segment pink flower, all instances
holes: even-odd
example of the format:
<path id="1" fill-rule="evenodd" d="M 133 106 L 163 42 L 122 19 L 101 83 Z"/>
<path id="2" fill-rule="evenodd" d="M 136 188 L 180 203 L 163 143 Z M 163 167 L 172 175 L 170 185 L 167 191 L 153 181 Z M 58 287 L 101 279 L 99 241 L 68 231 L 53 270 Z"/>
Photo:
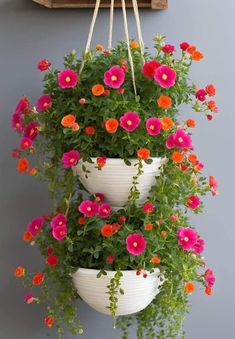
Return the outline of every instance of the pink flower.
<path id="1" fill-rule="evenodd" d="M 44 111 L 48 110 L 51 107 L 52 103 L 51 97 L 48 95 L 44 95 L 42 96 L 38 99 L 36 107 L 38 111 Z"/>
<path id="2" fill-rule="evenodd" d="M 37 66 L 38 70 L 43 71 L 44 71 L 48 70 L 51 65 L 51 62 L 45 59 L 41 59 L 43 60 L 40 60 Z"/>
<path id="3" fill-rule="evenodd" d="M 204 168 L 204 164 L 203 164 L 198 161 L 197 161 L 194 167 L 195 171 L 199 172 Z"/>
<path id="4" fill-rule="evenodd" d="M 146 246 L 146 242 L 142 234 L 138 233 L 134 233 L 129 235 L 128 235 L 126 239 L 126 248 L 129 253 L 133 255 L 137 256 L 141 254 L 145 251 Z"/>
<path id="5" fill-rule="evenodd" d="M 186 204 L 189 208 L 194 209 L 198 208 L 200 204 L 200 200 L 198 196 L 194 195 L 193 195 L 191 196 L 187 199 L 187 200 Z"/>
<path id="6" fill-rule="evenodd" d="M 99 205 L 99 203 L 103 203 L 105 200 L 104 194 L 100 193 L 95 193 L 95 203 L 96 201 Z"/>
<path id="7" fill-rule="evenodd" d="M 44 221 L 42 217 L 38 217 L 40 218 L 36 218 L 32 220 L 28 223 L 27 230 L 34 236 L 35 236 L 39 233 L 42 228 Z"/>
<path id="8" fill-rule="evenodd" d="M 204 243 L 205 243 L 203 239 L 199 238 L 198 238 L 196 242 L 192 248 L 194 253 L 199 254 L 201 254 L 204 250 Z"/>
<path id="9" fill-rule="evenodd" d="M 180 48 L 184 51 L 186 51 L 189 46 L 190 46 L 189 43 L 185 42 L 181 42 L 183 43 L 180 43 Z"/>
<path id="10" fill-rule="evenodd" d="M 109 217 L 111 212 L 111 208 L 109 204 L 105 203 L 101 204 L 99 207 L 98 214 L 100 218 L 107 218 Z"/>
<path id="11" fill-rule="evenodd" d="M 177 131 L 169 136 L 166 141 L 166 146 L 169 150 L 170 149 L 174 147 L 183 148 L 190 148 L 192 147 L 191 142 L 191 137 L 182 129 L 178 129 Z"/>
<path id="12" fill-rule="evenodd" d="M 26 113 L 30 110 L 30 106 L 29 99 L 25 96 L 23 96 L 18 103 L 16 107 L 16 113 L 20 114 L 22 113 Z"/>
<path id="13" fill-rule="evenodd" d="M 215 284 L 215 277 L 213 271 L 211 269 L 207 269 L 204 274 L 204 278 L 208 285 L 211 287 Z"/>
<path id="14" fill-rule="evenodd" d="M 148 118 L 146 122 L 146 129 L 148 134 L 154 136 L 156 136 L 160 133 L 161 129 L 161 125 L 162 127 L 161 123 L 160 119 L 159 119 L 155 117 L 150 117 L 152 118 Z"/>
<path id="15" fill-rule="evenodd" d="M 148 202 L 143 205 L 143 209 L 144 213 L 149 214 L 153 212 L 155 207 L 154 206 L 151 202 Z"/>
<path id="16" fill-rule="evenodd" d="M 114 66 L 105 72 L 103 81 L 104 81 L 105 84 L 111 88 L 117 89 L 118 88 L 124 83 L 125 79 L 125 73 L 123 69 L 121 67 L 117 66 Z"/>
<path id="17" fill-rule="evenodd" d="M 26 304 L 30 304 L 35 300 L 37 299 L 33 296 L 33 294 L 32 293 L 28 293 L 24 298 L 24 300 Z"/>
<path id="18" fill-rule="evenodd" d="M 174 143 L 175 138 L 175 134 L 171 134 L 167 139 L 166 142 L 166 146 L 168 149 L 172 149 L 175 145 L 175 141 Z"/>
<path id="19" fill-rule="evenodd" d="M 24 133 L 24 137 L 26 137 L 32 140 L 33 141 L 37 136 L 39 132 L 39 124 L 36 122 L 32 122 L 28 124 L 25 128 Z"/>
<path id="20" fill-rule="evenodd" d="M 21 141 L 20 146 L 22 150 L 29 149 L 32 145 L 32 140 L 30 138 L 24 137 L 23 137 Z"/>
<path id="21" fill-rule="evenodd" d="M 142 73 L 145 77 L 154 78 L 154 75 L 156 70 L 160 65 L 160 63 L 159 62 L 155 60 L 150 60 L 152 61 L 148 61 L 144 63 L 142 69 Z"/>
<path id="22" fill-rule="evenodd" d="M 196 98 L 200 101 L 202 102 L 206 100 L 206 96 L 207 94 L 205 90 L 204 89 L 200 89 L 196 91 Z"/>
<path id="23" fill-rule="evenodd" d="M 171 221 L 173 221 L 174 222 L 179 220 L 179 218 L 178 214 L 172 214 L 171 217 Z"/>
<path id="24" fill-rule="evenodd" d="M 215 178 L 213 177 L 215 176 L 209 176 L 209 183 L 213 197 L 214 196 L 218 194 L 218 189 L 217 191 L 218 185 L 218 184 Z"/>
<path id="25" fill-rule="evenodd" d="M 57 240 L 63 240 L 67 235 L 67 229 L 66 225 L 61 225 L 63 226 L 58 226 L 52 229 L 52 236 Z"/>
<path id="26" fill-rule="evenodd" d="M 79 205 L 78 210 L 83 214 L 88 217 L 92 217 L 94 216 L 98 213 L 99 205 L 95 202 L 89 200 L 85 200 Z"/>
<path id="27" fill-rule="evenodd" d="M 11 125 L 13 129 L 17 132 L 22 133 L 24 128 L 23 125 L 23 119 L 21 115 L 16 113 L 15 112 L 12 116 L 11 121 Z"/>
<path id="28" fill-rule="evenodd" d="M 70 69 L 66 69 L 62 71 L 58 74 L 58 83 L 59 87 L 63 89 L 66 88 L 74 88 L 77 84 L 78 80 L 78 76 L 76 72 Z"/>
<path id="29" fill-rule="evenodd" d="M 106 262 L 110 264 L 112 264 L 114 262 L 115 258 L 114 256 L 109 256 L 106 258 Z"/>
<path id="30" fill-rule="evenodd" d="M 173 45 L 167 44 L 162 47 L 162 51 L 165 53 L 173 53 L 175 51 L 175 47 Z"/>
<path id="31" fill-rule="evenodd" d="M 62 157 L 62 161 L 64 166 L 65 167 L 69 168 L 75 166 L 78 162 L 80 158 L 80 154 L 79 152 L 75 150 L 70 150 L 72 151 L 65 152 Z"/>
<path id="32" fill-rule="evenodd" d="M 18 158 L 18 160 L 21 156 L 21 151 L 18 149 L 13 149 L 11 154 L 12 158 Z"/>
<path id="33" fill-rule="evenodd" d="M 51 227 L 54 228 L 60 226 L 66 226 L 67 222 L 67 217 L 63 214 L 60 213 L 51 220 Z"/>
<path id="34" fill-rule="evenodd" d="M 186 251 L 188 251 L 193 248 L 197 241 L 197 232 L 192 229 L 188 227 L 186 228 L 179 228 L 177 232 L 178 240 L 178 244 Z"/>
<path id="35" fill-rule="evenodd" d="M 176 77 L 176 73 L 173 69 L 166 65 L 162 65 L 156 69 L 154 76 L 154 80 L 158 83 L 160 87 L 165 88 L 167 88 L 171 87 L 175 85 Z"/>
<path id="36" fill-rule="evenodd" d="M 120 126 L 127 131 L 130 132 L 134 131 L 139 125 L 141 120 L 140 121 L 139 115 L 135 112 L 126 112 L 120 119 Z"/>

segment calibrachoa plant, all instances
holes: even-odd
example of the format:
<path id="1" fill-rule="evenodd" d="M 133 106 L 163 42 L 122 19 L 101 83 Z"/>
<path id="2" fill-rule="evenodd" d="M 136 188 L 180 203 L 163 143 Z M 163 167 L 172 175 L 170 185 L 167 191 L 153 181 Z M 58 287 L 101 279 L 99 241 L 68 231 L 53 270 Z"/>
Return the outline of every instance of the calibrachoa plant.
<path id="1" fill-rule="evenodd" d="M 56 328 L 61 336 L 67 327 L 72 334 L 83 333 L 82 326 L 77 316 L 77 309 L 73 301 L 79 298 L 70 275 L 80 267 L 99 269 L 98 277 L 106 274 L 107 269 L 117 272 L 109 288 L 111 314 L 115 316 L 117 306 L 116 295 L 120 287 L 121 270 L 132 269 L 145 280 L 155 267 L 160 269 L 163 283 L 160 292 L 146 309 L 134 315 L 118 317 L 117 324 L 123 331 L 123 338 L 127 338 L 128 327 L 137 320 L 137 338 L 175 338 L 179 335 L 184 336 L 182 323 L 189 306 L 189 295 L 199 286 L 203 287 L 207 295 L 211 295 L 215 279 L 213 272 L 206 264 L 202 256 L 205 244 L 203 238 L 191 223 L 189 217 L 191 213 L 200 213 L 203 209 L 203 196 L 210 191 L 214 197 L 217 193 L 217 182 L 213 176 L 204 177 L 201 172 L 204 166 L 193 149 L 192 131 L 196 126 L 196 114 L 203 115 L 211 121 L 218 109 L 213 98 L 217 90 L 212 83 L 201 89 L 187 79 L 192 62 L 203 60 L 203 54 L 193 45 L 183 41 L 178 47 L 165 43 L 163 36 L 155 36 L 155 55 L 145 53 L 143 61 L 138 42 L 133 39 L 130 44 L 134 65 L 137 96 L 134 92 L 126 42 L 121 42 L 111 50 L 104 50 L 102 45 L 97 45 L 95 50 L 85 54 L 78 59 L 74 50 L 64 60 L 64 70 L 55 70 L 49 60 L 41 60 L 38 65 L 39 71 L 44 72 L 44 90 L 33 107 L 26 96 L 21 98 L 12 117 L 12 127 L 21 137 L 18 147 L 12 151 L 12 156 L 17 159 L 17 170 L 47 181 L 49 190 L 54 200 L 54 209 L 48 214 L 37 217 L 29 222 L 23 235 L 24 241 L 39 247 L 45 260 L 45 267 L 38 272 L 29 272 L 22 266 L 16 267 L 15 276 L 22 279 L 28 288 L 24 303 L 45 303 L 49 306 L 44 321 L 46 326 Z M 122 158 L 128 167 L 132 158 L 137 158 L 138 173 L 133 182 L 127 205 L 114 212 L 101 191 L 93 195 L 83 195 L 84 188 L 77 177 L 73 175 L 73 168 L 81 161 L 93 162 L 94 157 L 98 171 L 106 166 L 106 158 Z M 150 190 L 148 199 L 141 207 L 136 202 L 139 196 L 137 183 L 141 178 L 143 163 L 151 164 L 153 156 L 167 158 L 160 175 Z M 196 112 L 195 116 L 180 120 L 178 115 L 181 104 L 188 104 Z M 89 178 L 89 172 L 83 164 L 83 170 Z M 35 154 L 34 160 L 28 160 L 31 154 Z M 182 52 L 176 58 L 177 49 Z M 34 293 L 30 290 L 35 286 Z"/>

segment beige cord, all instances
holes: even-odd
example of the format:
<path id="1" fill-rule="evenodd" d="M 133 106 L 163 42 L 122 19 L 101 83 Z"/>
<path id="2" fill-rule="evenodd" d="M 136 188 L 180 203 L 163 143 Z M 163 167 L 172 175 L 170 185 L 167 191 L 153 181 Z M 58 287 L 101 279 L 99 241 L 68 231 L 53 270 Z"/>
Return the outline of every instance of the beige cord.
<path id="1" fill-rule="evenodd" d="M 139 41 L 141 54 L 143 58 L 143 62 L 144 60 L 144 44 L 142 34 L 141 28 L 140 19 L 139 13 L 137 0 L 132 0 L 133 8 L 135 16 L 135 17 L 137 28 L 138 37 Z"/>
<path id="2" fill-rule="evenodd" d="M 112 47 L 112 43 L 113 27 L 113 22 L 114 6 L 114 0 L 111 0 L 110 9 L 110 18 L 109 29 L 109 33 L 108 48 L 111 49 Z"/>

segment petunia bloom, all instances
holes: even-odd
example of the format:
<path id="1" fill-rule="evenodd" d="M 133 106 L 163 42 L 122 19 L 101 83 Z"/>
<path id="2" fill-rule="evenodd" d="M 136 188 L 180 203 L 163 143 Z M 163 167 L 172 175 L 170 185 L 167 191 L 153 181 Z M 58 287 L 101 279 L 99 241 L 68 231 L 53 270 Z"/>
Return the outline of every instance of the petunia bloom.
<path id="1" fill-rule="evenodd" d="M 155 117 L 151 117 L 146 120 L 146 129 L 148 134 L 153 136 L 157 136 L 160 132 L 162 127 L 160 119 L 159 119 Z"/>
<path id="2" fill-rule="evenodd" d="M 62 157 L 62 162 L 64 166 L 64 167 L 69 168 L 75 166 L 78 162 L 80 158 L 80 154 L 79 152 L 75 150 L 70 150 L 72 151 L 65 152 Z"/>
<path id="3" fill-rule="evenodd" d="M 48 316 L 44 318 L 44 324 L 48 327 L 50 328 L 54 326 L 55 321 L 53 317 L 52 316 Z"/>
<path id="4" fill-rule="evenodd" d="M 175 70 L 166 65 L 162 65 L 156 69 L 154 76 L 154 80 L 158 83 L 160 87 L 165 88 L 169 88 L 175 85 L 176 78 L 176 74 Z"/>
<path id="5" fill-rule="evenodd" d="M 78 210 L 83 214 L 88 217 L 92 217 L 96 215 L 97 214 L 99 209 L 99 205 L 96 202 L 88 200 L 85 200 L 79 205 Z"/>
<path id="6" fill-rule="evenodd" d="M 162 48 L 162 51 L 167 54 L 172 53 L 175 51 L 175 47 L 174 46 L 169 44 L 165 44 Z"/>
<path id="7" fill-rule="evenodd" d="M 11 153 L 12 158 L 18 158 L 18 160 L 21 156 L 21 151 L 20 150 L 16 148 L 17 149 L 13 149 Z"/>
<path id="8" fill-rule="evenodd" d="M 186 51 L 190 45 L 188 45 L 190 44 L 186 42 L 182 42 L 181 44 L 180 42 L 180 47 L 182 51 Z"/>
<path id="9" fill-rule="evenodd" d="M 48 95 L 43 95 L 38 99 L 36 107 L 38 111 L 44 111 L 48 110 L 51 106 L 52 104 L 52 100 L 50 96 Z"/>
<path id="10" fill-rule="evenodd" d="M 104 81 L 105 84 L 111 88 L 117 89 L 118 88 L 124 83 L 125 79 L 125 73 L 123 69 L 119 66 L 114 66 L 105 72 L 103 81 Z"/>
<path id="11" fill-rule="evenodd" d="M 112 225 L 110 224 L 105 224 L 101 229 L 101 235 L 104 237 L 108 237 L 113 235 L 114 234 L 114 230 Z"/>
<path id="12" fill-rule="evenodd" d="M 20 173 L 26 173 L 29 167 L 29 160 L 28 162 L 27 158 L 20 158 L 18 161 L 17 167 L 17 171 Z"/>
<path id="13" fill-rule="evenodd" d="M 16 109 L 16 113 L 20 114 L 25 113 L 26 113 L 30 110 L 30 106 L 29 99 L 25 96 L 23 96 L 17 104 Z"/>
<path id="14" fill-rule="evenodd" d="M 213 177 L 215 176 L 209 176 L 209 183 L 213 197 L 214 196 L 218 194 L 218 189 L 217 191 L 218 185 L 218 184 L 215 178 Z"/>
<path id="15" fill-rule="evenodd" d="M 46 264 L 51 267 L 55 267 L 58 263 L 58 257 L 55 255 L 49 255 L 46 259 Z"/>
<path id="16" fill-rule="evenodd" d="M 21 140 L 20 146 L 22 150 L 29 149 L 32 145 L 32 140 L 29 138 L 25 137 L 24 136 Z"/>
<path id="17" fill-rule="evenodd" d="M 104 167 L 106 163 L 106 159 L 108 158 L 105 157 L 97 157 L 96 162 L 99 168 L 100 168 Z"/>
<path id="18" fill-rule="evenodd" d="M 38 70 L 42 71 L 40 72 L 48 70 L 51 65 L 51 62 L 45 59 L 41 59 L 43 60 L 40 60 L 37 66 Z"/>
<path id="19" fill-rule="evenodd" d="M 38 217 L 40 218 L 36 218 L 30 221 L 27 226 L 27 230 L 34 236 L 35 236 L 39 233 L 43 226 L 44 220 L 42 217 Z"/>
<path id="20" fill-rule="evenodd" d="M 178 129 L 177 131 L 169 136 L 166 141 L 166 145 L 168 149 L 170 149 L 174 147 L 183 148 L 190 148 L 192 147 L 191 142 L 191 137 L 182 129 Z"/>
<path id="21" fill-rule="evenodd" d="M 190 208 L 194 210 L 194 209 L 198 208 L 200 204 L 200 200 L 198 196 L 194 195 L 191 195 L 187 200 L 186 205 Z"/>
<path id="22" fill-rule="evenodd" d="M 211 287 L 215 284 L 215 277 L 213 271 L 211 269 L 207 269 L 204 274 L 204 278 L 208 285 Z"/>
<path id="23" fill-rule="evenodd" d="M 64 225 L 66 226 L 67 221 L 67 217 L 63 214 L 59 213 L 61 214 L 59 214 L 52 219 L 50 225 L 51 223 L 51 227 L 54 228 L 60 226 L 64 226 Z"/>
<path id="24" fill-rule="evenodd" d="M 207 94 L 210 96 L 215 96 L 216 92 L 216 88 L 214 84 L 210 84 L 208 85 L 207 85 L 205 89 Z"/>
<path id="25" fill-rule="evenodd" d="M 66 225 L 61 225 L 63 226 L 58 226 L 53 228 L 52 231 L 52 235 L 55 239 L 59 241 L 64 239 L 67 235 L 67 229 Z"/>
<path id="26" fill-rule="evenodd" d="M 197 232 L 194 230 L 188 227 L 186 228 L 179 228 L 177 232 L 178 240 L 178 244 L 186 251 L 188 251 L 193 248 L 197 241 Z"/>
<path id="27" fill-rule="evenodd" d="M 27 304 L 31 304 L 35 299 L 36 301 L 36 299 L 33 295 L 32 293 L 28 293 L 24 298 L 24 302 Z"/>
<path id="28" fill-rule="evenodd" d="M 204 250 L 204 243 L 205 243 L 203 239 L 199 238 L 198 238 L 196 242 L 192 248 L 194 253 L 199 254 L 201 254 Z"/>
<path id="29" fill-rule="evenodd" d="M 154 211 L 154 207 L 153 203 L 149 202 L 148 202 L 144 204 L 143 209 L 144 213 L 149 214 L 153 212 Z"/>
<path id="30" fill-rule="evenodd" d="M 206 97 L 207 93 L 204 89 L 200 89 L 196 91 L 196 98 L 200 101 L 202 102 L 206 100 Z"/>
<path id="31" fill-rule="evenodd" d="M 32 140 L 34 140 L 37 136 L 39 132 L 39 124 L 36 122 L 32 122 L 30 123 L 25 127 L 24 132 L 24 137 L 27 137 L 31 139 Z"/>
<path id="32" fill-rule="evenodd" d="M 120 126 L 124 129 L 129 132 L 133 132 L 139 125 L 141 120 L 136 112 L 126 112 L 120 119 Z"/>
<path id="33" fill-rule="evenodd" d="M 144 63 L 142 69 L 142 73 L 145 77 L 154 78 L 154 75 L 156 70 L 160 65 L 160 63 L 159 62 L 155 60 L 150 60 L 152 61 L 148 61 Z"/>
<path id="34" fill-rule="evenodd" d="M 95 202 L 99 204 L 104 202 L 105 201 L 105 197 L 103 193 L 101 193 L 97 192 L 96 194 L 95 192 Z"/>
<path id="35" fill-rule="evenodd" d="M 98 214 L 100 218 L 108 218 L 110 216 L 111 212 L 111 208 L 109 204 L 105 203 L 104 203 L 100 205 L 98 210 Z"/>
<path id="36" fill-rule="evenodd" d="M 36 286 L 42 285 L 43 281 L 44 283 L 44 278 L 45 278 L 43 273 L 37 273 L 33 276 L 32 281 L 33 285 Z"/>
<path id="37" fill-rule="evenodd" d="M 11 121 L 11 125 L 13 129 L 17 132 L 22 133 L 24 129 L 23 122 L 23 120 L 22 115 L 15 113 L 12 116 Z"/>
<path id="38" fill-rule="evenodd" d="M 76 72 L 74 70 L 68 69 L 66 69 L 62 71 L 58 74 L 58 83 L 59 87 L 63 89 L 66 88 L 74 88 L 77 84 L 78 80 L 78 76 Z"/>
<path id="39" fill-rule="evenodd" d="M 126 248 L 129 253 L 136 256 L 140 255 L 145 251 L 147 243 L 142 234 L 138 233 L 134 233 L 129 235 L 128 235 L 126 239 Z"/>

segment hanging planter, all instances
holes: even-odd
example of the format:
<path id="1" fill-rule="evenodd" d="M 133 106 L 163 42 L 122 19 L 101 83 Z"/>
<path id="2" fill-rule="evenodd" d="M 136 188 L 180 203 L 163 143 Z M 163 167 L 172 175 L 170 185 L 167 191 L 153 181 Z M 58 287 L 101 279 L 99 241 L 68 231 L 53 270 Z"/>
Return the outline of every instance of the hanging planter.
<path id="1" fill-rule="evenodd" d="M 138 184 L 136 185 L 140 195 L 136 202 L 138 205 L 142 205 L 148 198 L 151 187 L 155 184 L 156 176 L 160 175 L 160 170 L 165 161 L 161 158 L 150 158 L 151 164 L 142 163 L 142 174 L 138 175 L 138 160 L 134 159 L 128 160 L 128 166 L 123 159 L 106 158 L 104 168 L 100 169 L 97 163 L 97 158 L 91 158 L 92 163 L 80 161 L 73 169 L 74 173 L 78 175 L 81 182 L 86 189 L 90 194 L 94 195 L 98 192 L 102 192 L 106 198 L 107 202 L 111 205 L 114 210 L 118 210 L 128 202 L 128 197 L 130 196 L 130 192 L 133 185 L 133 178 L 137 177 Z M 83 170 L 84 166 L 86 170 Z"/>
<path id="2" fill-rule="evenodd" d="M 118 318 L 117 325 L 123 332 L 123 338 L 127 337 L 127 328 L 137 322 L 137 338 L 141 339 L 146 337 L 177 338 L 182 334 L 182 323 L 188 310 L 189 296 L 195 289 L 195 281 L 201 283 L 207 295 L 211 295 L 215 279 L 212 269 L 207 268 L 203 257 L 204 241 L 188 219 L 188 210 L 197 214 L 203 210 L 202 197 L 208 192 L 217 195 L 217 183 L 214 177 L 205 178 L 202 174 L 203 165 L 194 151 L 192 131 L 196 126 L 196 120 L 190 116 L 183 121 L 178 118 L 181 105 L 188 104 L 197 113 L 203 113 L 210 122 L 218 110 L 213 99 L 216 91 L 214 84 L 210 84 L 203 88 L 196 87 L 187 79 L 192 62 L 203 60 L 203 54 L 193 45 L 183 42 L 177 47 L 181 52 L 178 59 L 175 54 L 176 47 L 165 43 L 164 38 L 158 34 L 154 39 L 154 55 L 145 52 L 139 20 L 137 2 L 132 0 L 137 24 L 138 40 L 129 40 L 125 1 L 122 0 L 122 6 L 126 39 L 112 47 L 113 0 L 111 2 L 109 40 L 107 49 L 98 43 L 94 49 L 89 48 L 100 2 L 97 0 L 85 50 L 81 58 L 73 51 L 64 58 L 64 67 L 60 70 L 55 69 L 49 60 L 42 59 L 37 68 L 44 73 L 44 89 L 35 106 L 31 105 L 27 97 L 23 97 L 17 105 L 12 117 L 12 126 L 21 136 L 20 146 L 12 151 L 12 156 L 18 159 L 17 170 L 46 181 L 55 203 L 51 213 L 35 218 L 29 222 L 23 236 L 24 240 L 34 245 L 38 245 L 45 260 L 45 267 L 39 272 L 29 272 L 22 266 L 17 267 L 15 274 L 29 288 L 42 286 L 41 292 L 28 293 L 24 301 L 29 304 L 35 301 L 50 305 L 44 321 L 48 327 L 56 326 L 60 337 L 68 329 L 72 334 L 83 333 L 74 301 L 80 297 L 98 311 Z M 36 156 L 33 164 L 27 159 L 32 153 Z"/>

